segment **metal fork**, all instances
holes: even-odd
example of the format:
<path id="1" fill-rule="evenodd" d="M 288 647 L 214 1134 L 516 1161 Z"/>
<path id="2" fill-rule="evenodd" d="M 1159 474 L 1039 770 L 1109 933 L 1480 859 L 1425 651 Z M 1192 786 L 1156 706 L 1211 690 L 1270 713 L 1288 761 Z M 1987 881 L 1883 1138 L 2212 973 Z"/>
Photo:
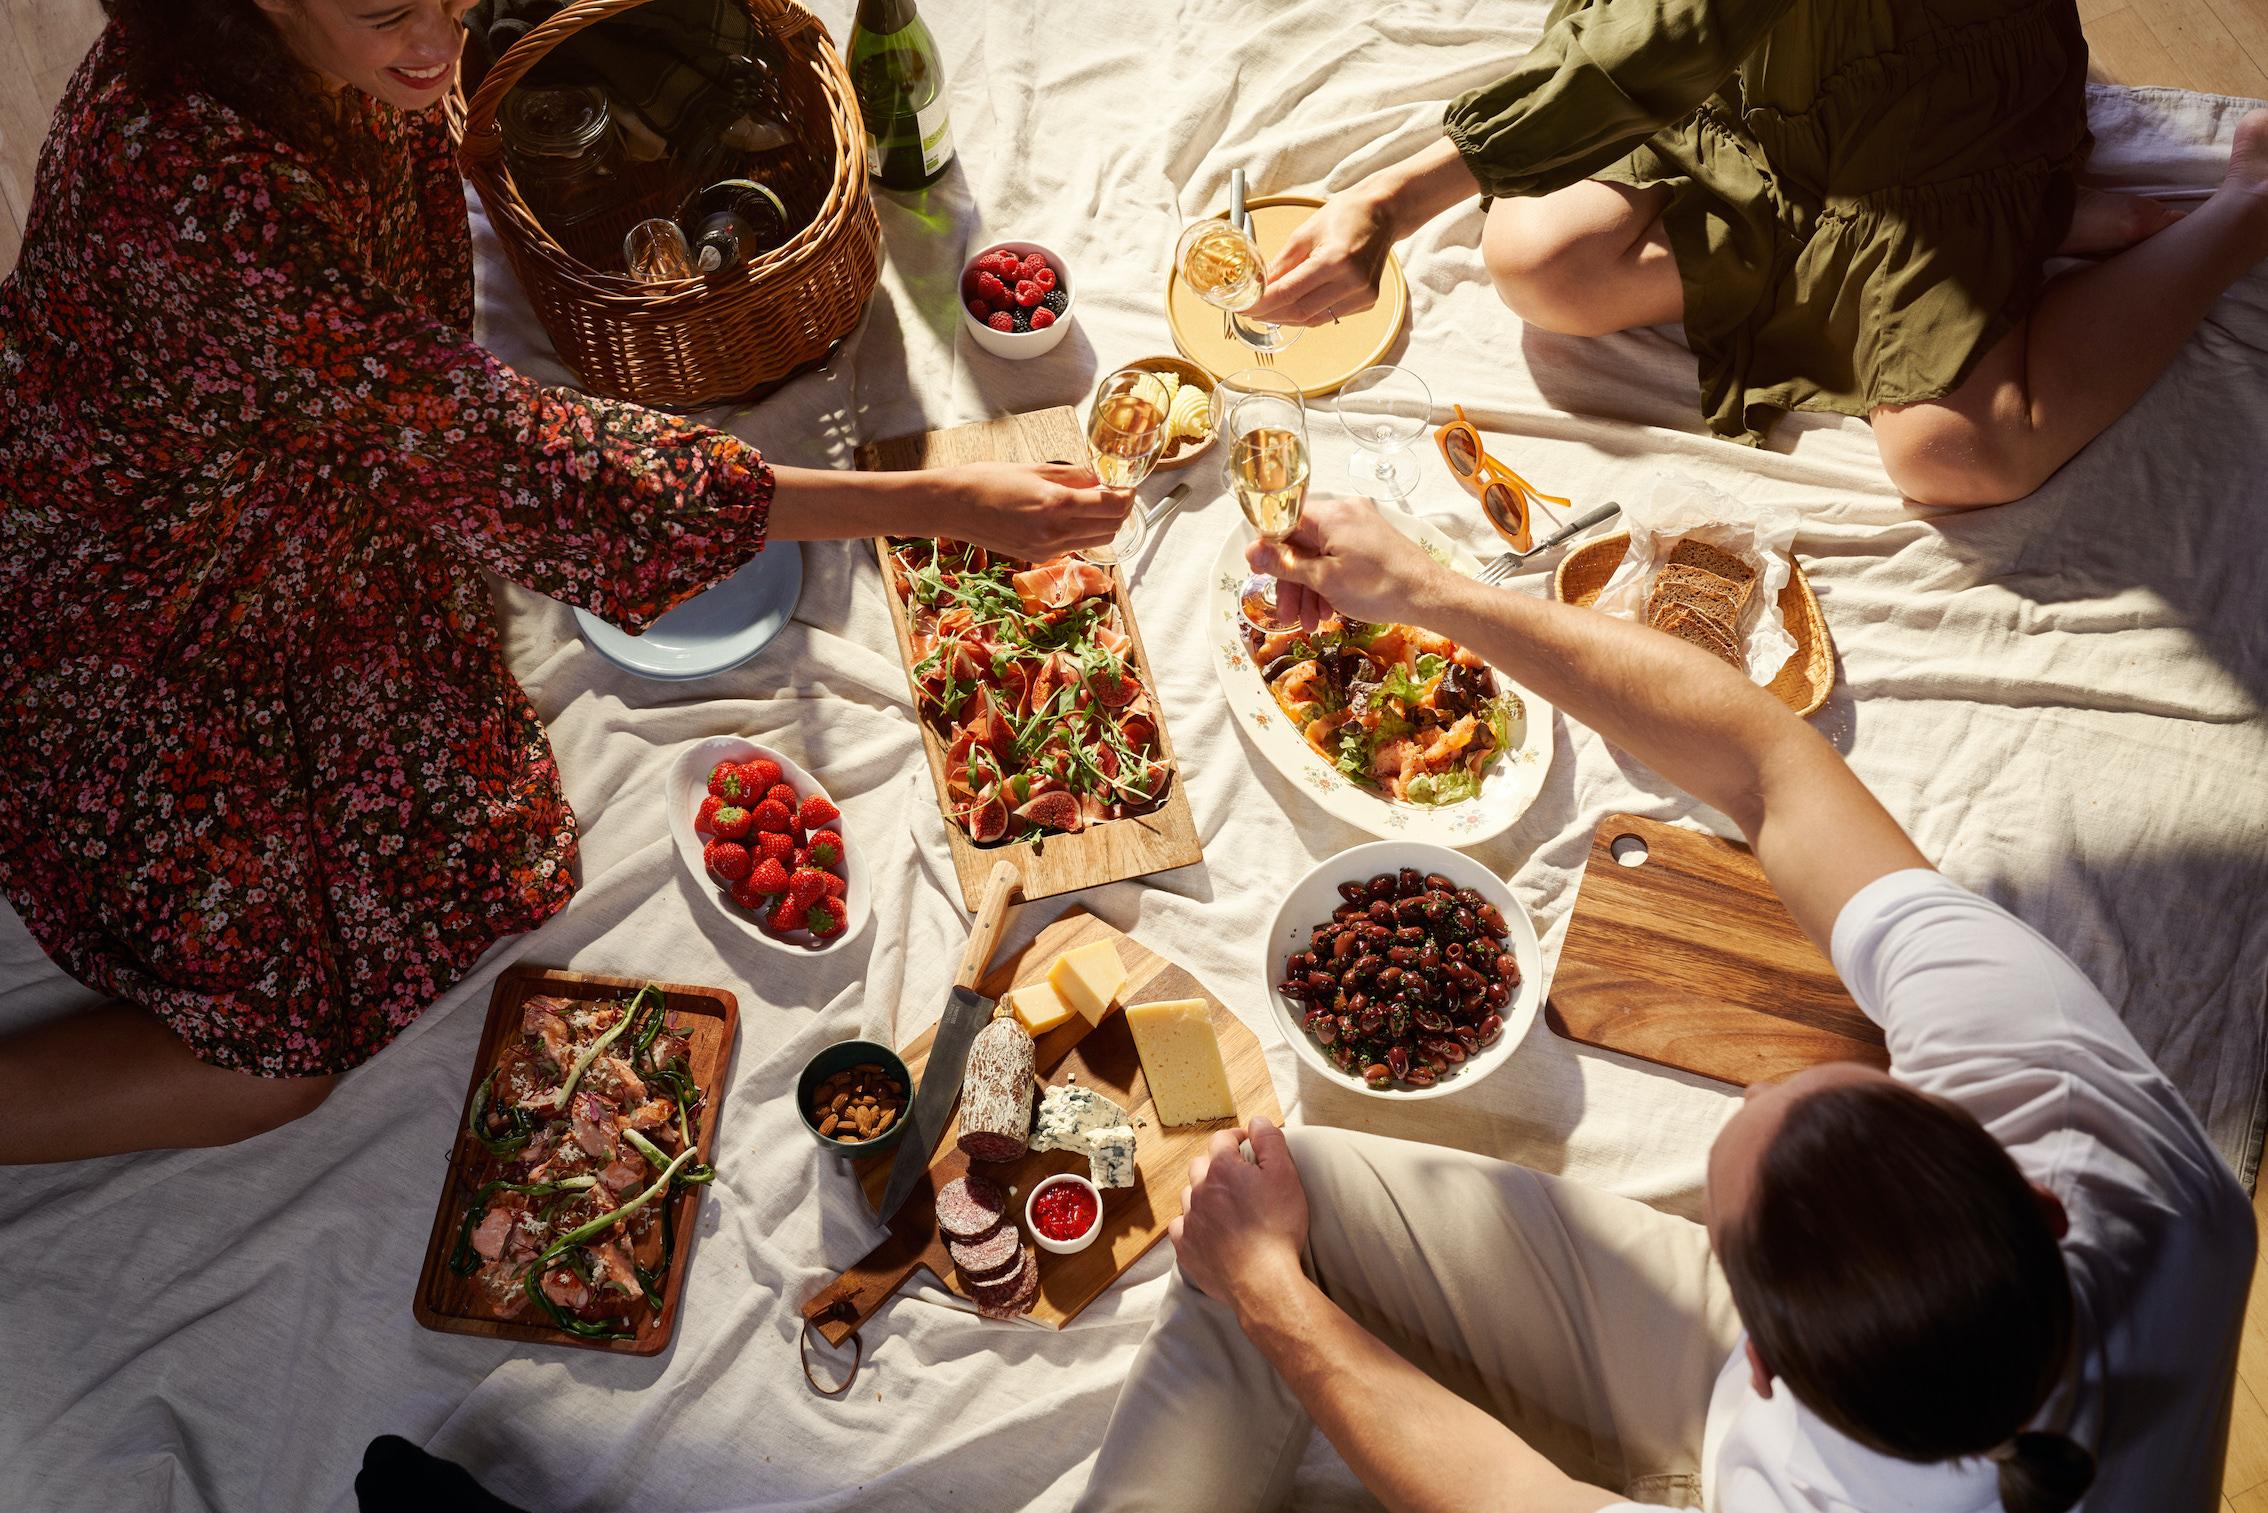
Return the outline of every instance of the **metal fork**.
<path id="1" fill-rule="evenodd" d="M 1245 204 L 1247 193 L 1245 173 L 1240 167 L 1231 171 L 1227 219 L 1229 224 L 1242 229 L 1249 220 Z M 1233 313 L 1223 309 L 1224 339 L 1236 339 Z"/>
<path id="2" fill-rule="evenodd" d="M 1618 503 L 1609 502 L 1565 525 L 1549 537 L 1526 551 L 1507 551 L 1488 564 L 1477 576 L 1480 583 L 1493 586 L 1499 585 L 1527 560 L 1562 543 L 1578 533 L 1615 515 L 1621 508 Z"/>

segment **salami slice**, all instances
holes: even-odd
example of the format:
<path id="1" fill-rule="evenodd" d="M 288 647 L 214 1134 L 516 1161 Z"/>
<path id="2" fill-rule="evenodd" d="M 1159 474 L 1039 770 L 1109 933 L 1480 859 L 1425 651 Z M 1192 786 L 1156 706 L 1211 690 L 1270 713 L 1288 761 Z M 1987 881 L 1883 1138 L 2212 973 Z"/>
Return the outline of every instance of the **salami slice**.
<path id="1" fill-rule="evenodd" d="M 968 1054 L 960 1112 L 961 1129 L 958 1144 L 974 1161 L 1003 1162 L 1023 1156 L 1028 1149 L 1034 1094 L 1034 1050 L 1031 1036 L 1015 1018 L 992 1019 L 974 1038 Z"/>
<path id="2" fill-rule="evenodd" d="M 964 1279 L 971 1282 L 999 1280 L 1001 1274 L 1019 1259 L 1023 1246 L 1018 1230 L 1013 1225 L 1003 1224 L 988 1237 L 972 1240 L 948 1239 L 947 1250 Z"/>
<path id="3" fill-rule="evenodd" d="M 984 1237 L 999 1227 L 1010 1201 L 1003 1187 L 986 1177 L 973 1173 L 949 1182 L 937 1193 L 936 1208 L 939 1229 L 950 1239 L 976 1239 Z"/>
<path id="4" fill-rule="evenodd" d="M 1024 1247 L 1023 1264 L 1009 1282 L 994 1286 L 972 1286 L 970 1292 L 981 1313 L 990 1318 L 1007 1320 L 1029 1311 L 1038 1291 L 1037 1247 Z"/>

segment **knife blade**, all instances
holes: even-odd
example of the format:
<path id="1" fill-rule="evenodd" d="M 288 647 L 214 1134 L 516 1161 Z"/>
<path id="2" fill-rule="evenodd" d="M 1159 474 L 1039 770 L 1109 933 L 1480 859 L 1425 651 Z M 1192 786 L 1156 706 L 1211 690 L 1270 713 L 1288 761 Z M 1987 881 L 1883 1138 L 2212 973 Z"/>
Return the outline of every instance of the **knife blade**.
<path id="1" fill-rule="evenodd" d="M 980 899 L 968 943 L 941 1016 L 907 1119 L 908 1127 L 894 1156 L 877 1215 L 886 1226 L 927 1170 L 960 1099 L 968 1052 L 976 1033 L 994 1016 L 995 1002 L 975 991 L 1003 929 L 1009 904 L 1021 876 L 1015 864 L 1004 859 L 996 863 Z"/>

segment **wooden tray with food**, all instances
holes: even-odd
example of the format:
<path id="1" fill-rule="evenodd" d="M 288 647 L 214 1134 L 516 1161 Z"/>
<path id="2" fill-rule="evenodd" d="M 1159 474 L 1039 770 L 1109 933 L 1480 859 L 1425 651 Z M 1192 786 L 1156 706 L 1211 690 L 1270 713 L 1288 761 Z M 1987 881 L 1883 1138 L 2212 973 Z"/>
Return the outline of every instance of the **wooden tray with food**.
<path id="1" fill-rule="evenodd" d="M 1033 567 L 955 543 L 883 538 L 875 546 L 965 905 L 972 909 L 994 861 L 1004 856 L 1016 865 L 1025 899 L 1042 897 L 1196 863 L 1203 855 L 1123 578 L 1119 571 L 1067 557 Z M 862 447 L 859 465 L 870 470 L 912 470 L 982 460 L 1039 461 L 1081 458 L 1086 448 L 1073 409 L 1064 407 Z"/>
<path id="2" fill-rule="evenodd" d="M 412 1308 L 418 1323 L 438 1331 L 648 1355 L 666 1348 L 676 1324 L 736 1028 L 738 1000 L 727 990 L 520 966 L 506 971 L 496 983 Z"/>
<path id="3" fill-rule="evenodd" d="M 919 1268 L 926 1268 L 989 1316 L 1063 1326 L 1155 1244 L 1183 1209 L 1189 1164 L 1215 1133 L 1257 1117 L 1282 1118 L 1258 1040 L 1189 973 L 1082 909 L 1074 908 L 1042 930 L 1027 948 L 986 975 L 978 988 L 998 1006 L 970 1049 L 961 1107 L 928 1167 L 894 1217 L 883 1243 L 804 1303 L 803 1317 L 832 1344 L 841 1345 Z M 877 1208 L 893 1162 L 880 1155 L 857 1163 L 860 1185 Z M 935 1032 L 924 1032 L 901 1055 L 919 1084 Z"/>

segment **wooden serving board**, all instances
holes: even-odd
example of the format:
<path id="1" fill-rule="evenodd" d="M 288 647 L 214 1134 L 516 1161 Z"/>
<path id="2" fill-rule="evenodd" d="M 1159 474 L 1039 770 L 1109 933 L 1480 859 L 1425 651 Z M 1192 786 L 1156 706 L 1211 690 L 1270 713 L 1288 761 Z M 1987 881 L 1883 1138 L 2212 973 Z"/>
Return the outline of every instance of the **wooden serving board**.
<path id="1" fill-rule="evenodd" d="M 1024 951 L 989 972 L 978 991 L 996 1000 L 1014 986 L 1041 979 L 1059 954 L 1092 940 L 1111 939 L 1129 973 L 1121 1004 L 1202 997 L 1208 1001 L 1238 1111 L 1238 1119 L 1167 1128 L 1158 1123 L 1131 1034 L 1117 1009 L 1093 1028 L 1079 1014 L 1035 1042 L 1035 1071 L 1049 1085 L 1076 1080 L 1127 1108 L 1135 1122 L 1137 1181 L 1130 1189 L 1104 1189 L 1102 1231 L 1087 1249 L 1067 1256 L 1039 1250 L 1039 1293 L 1028 1317 L 1056 1329 L 1074 1317 L 1165 1235 L 1169 1223 L 1183 1212 L 1189 1161 L 1204 1150 L 1213 1133 L 1260 1114 L 1280 1123 L 1281 1113 L 1262 1049 L 1250 1031 L 1188 972 L 1082 909 L 1075 907 L 1040 933 Z M 883 1243 L 806 1302 L 802 1314 L 833 1344 L 840 1346 L 919 1268 L 926 1268 L 966 1297 L 937 1228 L 934 1207 L 936 1190 L 972 1166 L 957 1146 L 959 1124 L 956 1116 L 927 1172 L 898 1212 Z M 1038 1181 L 1057 1172 L 1089 1173 L 1087 1160 L 1072 1153 L 1050 1151 L 979 1168 L 1013 1190 L 1011 1217 L 1023 1229 L 1022 1204 Z M 869 1202 L 878 1207 L 893 1152 L 857 1162 L 859 1180 Z M 900 1053 L 919 1082 L 935 1033 L 927 1030 Z"/>
<path id="2" fill-rule="evenodd" d="M 551 1326 L 538 1311 L 514 1321 L 486 1316 L 471 1278 L 454 1275 L 446 1265 L 483 1152 L 465 1131 L 475 1091 L 493 1066 L 507 1039 L 517 1033 L 523 1005 L 530 996 L 551 995 L 573 999 L 626 1000 L 648 981 L 518 965 L 499 977 L 457 1124 L 453 1152 L 413 1302 L 416 1322 L 437 1331 L 643 1356 L 663 1351 L 674 1332 L 683 1296 L 683 1281 L 698 1228 L 696 1217 L 705 1187 L 687 1187 L 674 1198 L 675 1252 L 664 1282 L 662 1311 L 644 1313 L 636 1337 L 626 1340 L 588 1340 Z M 672 1027 L 689 1031 L 688 1063 L 696 1084 L 706 1092 L 694 1133 L 699 1162 L 710 1160 L 737 1024 L 737 998 L 725 989 L 661 983 Z"/>
<path id="3" fill-rule="evenodd" d="M 1889 1060 L 1880 1031 L 1848 996 L 1831 965 L 1790 917 L 1747 848 L 1698 831 L 1628 815 L 1609 815 L 1597 829 L 1547 1001 L 1546 1020 L 1562 1037 L 1738 1085 L 1779 1078 L 1826 1060 L 1854 1060 L 1885 1068 Z M 1616 840 L 1635 835 L 1647 848 L 1643 865 L 1625 866 L 1612 854 Z"/>
<path id="4" fill-rule="evenodd" d="M 1203 857 L 1159 695 L 1120 569 L 1110 568 L 1116 601 L 1133 647 L 1133 663 L 1157 710 L 1160 751 L 1175 772 L 1165 802 L 1147 814 L 1095 824 L 1073 834 L 1051 834 L 979 847 L 948 812 L 945 744 L 918 714 L 919 698 L 912 671 L 916 661 L 906 607 L 892 588 L 888 541 L 877 537 L 875 545 L 890 609 L 965 906 L 973 911 L 993 862 L 1005 857 L 1016 865 L 1026 901 L 1193 864 Z M 871 471 L 919 470 L 982 461 L 1080 461 L 1087 451 L 1075 410 L 1056 408 L 871 444 L 858 450 L 859 467 Z"/>

